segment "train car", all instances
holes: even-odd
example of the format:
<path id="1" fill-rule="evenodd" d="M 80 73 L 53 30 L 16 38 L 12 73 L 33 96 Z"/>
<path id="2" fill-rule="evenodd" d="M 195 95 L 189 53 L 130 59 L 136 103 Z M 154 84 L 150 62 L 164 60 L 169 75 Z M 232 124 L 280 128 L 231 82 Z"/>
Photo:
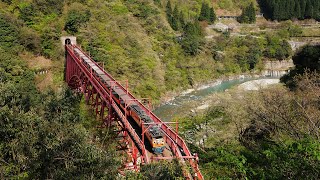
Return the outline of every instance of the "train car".
<path id="1" fill-rule="evenodd" d="M 102 83 L 102 84 L 106 89 L 110 89 L 111 85 L 110 81 L 112 80 L 97 66 L 97 65 L 81 52 L 78 48 L 74 48 L 74 52 L 77 57 L 81 60 L 85 67 L 92 71 L 95 77 L 99 79 Z M 158 126 L 152 125 L 144 125 L 146 129 L 147 127 L 152 126 L 146 131 L 145 135 L 149 141 L 152 146 L 152 148 L 153 152 L 157 154 L 161 154 L 165 148 L 165 144 L 162 131 L 161 130 Z M 137 104 L 134 104 L 129 106 L 129 114 L 139 126 L 141 129 L 142 122 L 147 123 L 153 123 L 154 121 L 147 115 L 145 111 L 140 108 Z M 126 99 L 130 99 L 126 93 L 121 91 L 124 91 L 122 90 L 116 90 L 117 86 L 111 89 L 111 92 L 113 96 L 113 100 L 117 103 L 120 108 L 124 110 L 124 100 Z"/>
<path id="2" fill-rule="evenodd" d="M 162 131 L 161 130 L 158 126 L 153 125 L 148 130 L 145 134 L 147 138 L 152 146 L 152 148 L 153 152 L 157 154 L 161 154 L 165 148 L 165 144 Z M 147 123 L 153 123 L 154 121 L 146 114 L 144 110 L 143 110 L 137 105 L 130 105 L 129 107 L 131 116 L 141 128 L 142 122 Z M 151 125 L 145 125 L 145 128 L 147 128 Z"/>

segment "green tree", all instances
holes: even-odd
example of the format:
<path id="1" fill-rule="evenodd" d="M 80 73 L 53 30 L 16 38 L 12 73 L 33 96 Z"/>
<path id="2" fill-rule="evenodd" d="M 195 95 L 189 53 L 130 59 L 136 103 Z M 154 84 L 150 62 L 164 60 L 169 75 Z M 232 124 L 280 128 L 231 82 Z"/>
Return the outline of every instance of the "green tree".
<path id="1" fill-rule="evenodd" d="M 217 18 L 213 8 L 214 7 L 210 8 L 210 18 L 209 18 L 211 23 L 214 23 L 215 22 Z"/>
<path id="2" fill-rule="evenodd" d="M 288 30 L 290 37 L 295 37 L 300 36 L 303 32 L 303 30 L 301 26 L 297 25 L 291 25 L 288 29 Z"/>
<path id="3" fill-rule="evenodd" d="M 305 17 L 308 18 L 313 18 L 314 17 L 313 14 L 313 5 L 310 0 L 306 0 L 306 4 Z"/>
<path id="4" fill-rule="evenodd" d="M 244 9 L 243 10 L 241 15 L 238 19 L 239 22 L 244 23 L 255 23 L 256 19 L 256 17 L 254 5 L 252 2 L 249 6 Z"/>
<path id="5" fill-rule="evenodd" d="M 286 59 L 287 58 L 292 55 L 292 52 L 290 44 L 287 41 L 280 38 L 276 36 L 268 35 L 267 38 L 267 43 L 266 47 L 264 51 L 264 55 L 269 58 L 274 58 L 280 60 Z"/>
<path id="6" fill-rule="evenodd" d="M 36 11 L 33 4 L 25 3 L 23 4 L 19 7 L 20 15 L 19 13 L 19 18 L 23 20 L 28 25 L 32 25 L 34 24 L 33 19 L 36 15 Z"/>
<path id="7" fill-rule="evenodd" d="M 320 64 L 319 60 L 320 54 L 320 46 L 318 45 L 316 46 L 307 46 L 305 47 L 293 57 L 293 61 L 295 65 L 295 69 L 290 71 L 290 73 L 281 78 L 281 81 L 285 83 L 288 87 L 293 88 L 297 87 L 295 81 L 294 83 L 294 78 L 299 75 L 302 75 L 307 70 L 314 72 L 314 71 L 319 73 L 320 71 Z"/>
<path id="8" fill-rule="evenodd" d="M 168 1 L 166 5 L 166 13 L 167 19 L 170 25 L 172 25 L 173 15 L 173 14 L 172 8 L 170 0 L 168 0 Z"/>
<path id="9" fill-rule="evenodd" d="M 293 18 L 304 19 L 311 19 L 309 18 L 319 19 L 319 8 L 320 4 L 319 1 L 315 0 L 266 0 L 264 1 L 259 1 L 262 10 L 266 15 L 266 17 L 268 17 L 274 20 L 288 20 Z"/>
<path id="10" fill-rule="evenodd" d="M 303 18 L 302 17 L 301 8 L 300 3 L 296 1 L 295 4 L 295 9 L 294 14 L 295 12 L 295 17 L 297 17 L 299 19 Z"/>
<path id="11" fill-rule="evenodd" d="M 179 20 L 182 30 L 185 26 L 185 24 L 186 24 L 184 15 L 182 11 L 181 10 L 179 16 Z"/>
<path id="12" fill-rule="evenodd" d="M 195 55 L 197 54 L 200 46 L 203 40 L 203 36 L 201 28 L 198 22 L 197 21 L 194 23 L 190 23 L 192 22 L 187 23 L 184 29 L 184 33 L 182 42 L 181 43 L 182 47 L 184 50 L 186 54 Z"/>
<path id="13" fill-rule="evenodd" d="M 2 13 L 0 13 L 0 46 L 6 50 L 17 53 L 18 52 L 20 51 L 22 47 L 20 46 L 18 36 L 19 38 L 19 26 L 18 26 L 13 22 L 16 22 L 12 17 L 6 14 Z"/>
<path id="14" fill-rule="evenodd" d="M 62 12 L 62 11 L 64 4 L 64 0 L 34 0 L 35 9 L 36 9 L 41 12 L 45 14 L 52 14 L 50 13 L 61 14 Z"/>
<path id="15" fill-rule="evenodd" d="M 172 17 L 172 22 L 171 26 L 173 30 L 177 30 L 176 31 L 180 29 L 181 25 L 180 26 L 179 15 L 179 11 L 177 5 L 176 5 L 173 12 Z"/>
<path id="16" fill-rule="evenodd" d="M 64 28 L 68 33 L 73 34 L 77 33 L 80 26 L 87 22 L 89 19 L 91 15 L 89 10 L 85 10 L 83 9 L 82 11 L 79 9 L 75 10 L 70 10 L 67 15 L 65 23 L 65 27 Z"/>
<path id="17" fill-rule="evenodd" d="M 208 4 L 204 2 L 203 1 L 201 8 L 200 14 L 198 19 L 200 20 L 198 21 L 208 21 L 209 23 L 210 19 L 210 9 Z"/>

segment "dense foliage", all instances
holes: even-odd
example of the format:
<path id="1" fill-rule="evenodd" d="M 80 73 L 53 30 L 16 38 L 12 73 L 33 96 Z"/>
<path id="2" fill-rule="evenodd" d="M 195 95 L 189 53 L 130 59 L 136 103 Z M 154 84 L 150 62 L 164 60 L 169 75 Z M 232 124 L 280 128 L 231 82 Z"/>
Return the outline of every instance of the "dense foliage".
<path id="1" fill-rule="evenodd" d="M 96 177 L 94 178 L 111 177 L 117 174 L 114 168 L 117 163 L 111 146 L 101 147 L 100 143 L 92 144 L 91 141 L 93 137 L 81 124 L 82 119 L 79 115 L 79 96 L 75 95 L 68 90 L 64 90 L 59 94 L 49 91 L 46 93 L 40 93 L 36 88 L 34 82 L 34 73 L 29 70 L 24 62 L 10 51 L 5 51 L 0 47 L 1 56 L 0 59 L 0 125 L 0 171 L 1 179 L 15 179 L 24 178 L 39 179 L 72 177 L 83 178 Z"/>
<path id="2" fill-rule="evenodd" d="M 250 49 L 250 59 L 246 60 L 247 55 L 224 52 L 228 57 L 237 56 L 236 65 L 230 57 L 223 61 L 219 61 L 219 56 L 215 56 L 219 50 L 213 52 L 214 56 L 211 55 L 211 44 L 205 41 L 205 26 L 215 20 L 214 11 L 209 1 L 188 1 L 181 3 L 175 0 L 168 1 L 164 0 L 158 1 L 148 0 L 144 1 L 138 0 L 114 1 L 70 1 L 14 1 L 0 4 L 4 14 L 2 18 L 4 22 L 0 24 L 8 29 L 1 32 L 3 36 L 1 43 L 7 43 L 3 47 L 7 46 L 19 52 L 23 49 L 54 60 L 61 59 L 62 52 L 60 36 L 71 34 L 77 36 L 78 43 L 97 61 L 104 62 L 106 70 L 121 81 L 129 80 L 130 89 L 139 97 L 149 97 L 157 102 L 166 91 L 174 91 L 192 86 L 198 83 L 207 81 L 221 75 L 223 73 L 237 73 L 255 69 L 262 58 L 261 53 L 253 54 L 257 48 Z M 262 54 L 268 58 L 283 59 L 290 56 L 287 50 L 283 51 L 281 47 L 288 47 L 286 42 L 282 40 L 269 41 L 272 46 Z M 250 5 L 249 1 L 234 2 L 232 2 L 244 8 Z M 12 29 L 18 29 L 18 34 L 10 34 Z M 18 36 L 18 40 L 12 41 L 8 38 Z M 11 13 L 10 9 L 15 9 L 15 13 Z M 224 50 L 229 51 L 227 46 Z"/>
<path id="3" fill-rule="evenodd" d="M 183 169 L 181 165 L 177 159 L 176 161 L 176 159 L 171 162 L 159 162 L 146 165 L 142 167 L 140 173 L 133 176 L 127 175 L 129 176 L 125 177 L 131 179 L 129 178 L 134 177 L 136 179 L 151 179 L 155 180 L 170 179 L 184 179 L 184 177 L 182 169 Z"/>
<path id="4" fill-rule="evenodd" d="M 166 13 L 167 19 L 169 23 L 173 30 L 177 31 L 178 30 L 183 31 L 183 33 L 181 37 L 180 36 L 178 41 L 179 41 L 181 45 L 182 48 L 187 55 L 191 55 L 194 56 L 198 54 L 199 52 L 200 47 L 204 40 L 204 36 L 202 28 L 200 25 L 199 21 L 205 21 L 209 23 L 214 23 L 215 19 L 216 21 L 216 16 L 213 7 L 209 7 L 208 3 L 203 2 L 201 8 L 200 13 L 198 18 L 194 18 L 193 20 L 186 21 L 184 17 L 183 12 L 178 10 L 178 4 L 176 4 L 174 9 L 172 12 L 172 8 L 171 1 L 168 1 L 166 7 Z"/>
<path id="5" fill-rule="evenodd" d="M 250 3 L 258 4 L 256 0 L 217 0 L 215 4 L 214 5 L 221 9 L 230 11 L 232 12 L 239 11 L 250 5 Z"/>
<path id="6" fill-rule="evenodd" d="M 184 28 L 185 24 L 185 18 L 183 12 L 178 10 L 178 5 L 175 5 L 174 9 L 172 10 L 171 2 L 169 1 L 168 0 L 166 7 L 166 13 L 167 19 L 169 23 L 173 30 L 177 31 L 178 30 L 182 30 Z"/>
<path id="7" fill-rule="evenodd" d="M 200 14 L 198 19 L 200 20 L 198 21 L 206 21 L 210 23 L 214 23 L 214 22 L 216 19 L 216 15 L 214 11 L 213 7 L 209 7 L 209 5 L 207 3 L 203 2 L 201 8 Z"/>
<path id="8" fill-rule="evenodd" d="M 18 54 L 18 52 L 25 49 L 31 51 L 35 53 L 39 53 L 40 49 L 40 38 L 38 34 L 34 31 L 23 26 L 22 22 L 21 22 L 15 18 L 11 15 L 5 12 L 0 12 L 0 45 L 4 50 L 12 52 L 15 54 Z"/>
<path id="9" fill-rule="evenodd" d="M 199 22 L 196 21 L 195 23 L 187 23 L 185 27 L 184 28 L 184 33 L 182 38 L 181 45 L 185 52 L 186 53 L 191 55 L 195 55 L 199 53 L 199 48 L 202 43 L 203 39 L 203 33 L 201 28 Z"/>
<path id="10" fill-rule="evenodd" d="M 244 8 L 241 15 L 238 17 L 238 21 L 241 23 L 255 23 L 256 21 L 256 14 L 255 10 L 254 5 L 252 2 L 248 7 Z"/>
<path id="11" fill-rule="evenodd" d="M 219 35 L 213 42 L 205 42 L 203 27 L 215 20 L 214 10 L 208 1 L 126 0 L 97 1 L 74 0 L 35 0 L 15 1 L 7 0 L 0 3 L 0 179 L 63 179 L 67 177 L 73 179 L 115 179 L 118 175 L 117 169 L 120 165 L 112 140 L 112 136 L 102 130 L 96 130 L 84 116 L 80 106 L 81 97 L 67 89 L 61 87 L 57 93 L 50 90 L 39 92 L 34 83 L 34 74 L 20 57 L 25 53 L 34 56 L 42 55 L 53 60 L 63 59 L 60 36 L 71 34 L 77 36 L 79 44 L 98 61 L 104 62 L 107 70 L 118 79 L 123 80 L 129 79 L 132 91 L 140 97 L 149 97 L 158 100 L 164 92 L 192 86 L 202 81 L 210 80 L 222 74 L 247 72 L 262 68 L 262 59 L 282 60 L 290 57 L 292 53 L 286 38 L 301 34 L 301 28 L 290 26 L 282 31 L 256 36 L 231 36 L 227 33 Z M 194 140 L 186 137 L 188 141 L 197 140 L 203 124 L 217 126 L 241 122 L 237 113 L 243 113 L 248 121 L 239 130 L 237 139 L 219 141 L 213 137 L 203 140 L 201 146 L 194 146 L 193 150 L 199 153 L 205 177 L 265 179 L 298 178 L 319 179 L 319 125 L 319 75 L 311 74 L 297 77 L 293 81 L 298 88 L 290 93 L 280 90 L 256 96 L 240 105 L 247 110 L 233 109 L 232 113 L 224 106 L 209 110 L 207 114 L 189 119 L 187 123 L 183 122 L 185 134 L 191 133 Z M 141 173 L 128 176 L 138 179 L 169 179 L 182 177 L 182 169 L 175 160 L 173 163 L 155 164 L 142 167 Z M 306 68 L 318 71 L 319 46 L 306 48 L 294 58 L 297 69 L 291 72 L 299 72 Z M 250 19 L 254 11 L 252 1 L 221 0 L 212 6 L 228 9 L 237 5 L 243 9 L 243 20 Z M 312 15 L 303 15 L 303 18 L 316 17 L 317 10 L 312 10 Z M 317 6 L 310 6 L 311 0 L 306 0 L 309 9 Z M 205 135 L 216 132 L 207 130 Z"/>
<path id="12" fill-rule="evenodd" d="M 311 18 L 319 20 L 320 18 L 320 2 L 317 0 L 262 0 L 258 2 L 260 2 L 262 9 L 265 14 L 265 16 L 274 20 L 278 20 L 299 19 L 309 19 Z"/>
<path id="13" fill-rule="evenodd" d="M 262 69 L 261 64 L 264 59 L 281 60 L 286 59 L 292 55 L 292 51 L 290 46 L 288 42 L 277 34 L 268 34 L 264 37 L 255 37 L 251 36 L 239 37 L 234 37 L 222 36 L 216 39 L 216 43 L 212 45 L 212 53 L 217 62 L 225 65 L 217 70 L 225 74 L 231 72 L 244 72 L 255 69 Z"/>
<path id="14" fill-rule="evenodd" d="M 276 87 L 258 92 L 249 92 L 243 98 L 236 94 L 219 99 L 220 103 L 216 103 L 203 114 L 194 115 L 187 117 L 182 122 L 184 136 L 194 151 L 198 152 L 202 169 L 208 179 L 216 178 L 247 179 L 319 179 L 320 164 L 319 122 L 320 111 L 319 100 L 320 88 L 319 84 L 320 74 L 316 71 L 312 73 L 309 71 L 303 70 L 301 74 L 297 75 L 293 78 L 296 88 L 292 91 L 283 87 Z M 306 48 L 296 55 L 294 59 L 298 57 L 308 61 L 300 61 L 314 66 L 320 57 L 318 46 L 311 46 Z M 298 64 L 296 69 L 300 69 Z"/>
<path id="15" fill-rule="evenodd" d="M 319 60 L 320 54 L 320 45 L 314 46 L 309 46 L 309 45 L 305 47 L 293 57 L 293 61 L 295 65 L 295 69 L 291 70 L 289 74 L 285 75 L 281 80 L 289 87 L 292 88 L 296 88 L 296 83 L 294 78 L 298 75 L 301 75 L 307 70 L 312 73 L 315 72 L 319 73 L 320 71 L 320 64 Z"/>
<path id="16" fill-rule="evenodd" d="M 35 73 L 29 69 L 26 62 L 20 58 L 27 54 L 31 59 L 39 55 L 43 55 L 54 60 L 62 59 L 61 53 L 60 36 L 65 33 L 63 29 L 72 34 L 84 33 L 80 29 L 93 18 L 101 17 L 96 11 L 89 10 L 89 6 L 85 5 L 84 1 L 77 2 L 69 1 L 7 1 L 0 4 L 2 9 L 0 13 L 0 101 L 0 179 L 64 179 L 68 178 L 75 179 L 115 179 L 118 175 L 118 168 L 120 164 L 120 157 L 115 150 L 113 135 L 106 132 L 102 129 L 96 129 L 96 125 L 87 116 L 83 116 L 84 111 L 80 106 L 81 96 L 63 87 L 59 87 L 57 92 L 50 90 L 39 92 L 34 82 Z M 159 168 L 158 172 L 160 177 L 171 178 L 175 176 L 182 176 L 181 168 L 177 163 L 161 165 L 161 163 L 149 168 Z M 157 13 L 151 9 L 145 12 L 145 4 L 136 9 L 128 4 L 133 13 L 137 12 L 135 16 L 145 18 Z M 151 91 L 156 93 L 157 89 L 153 89 L 156 85 L 146 83 L 148 85 L 140 84 L 142 91 Z M 141 73 L 145 73 L 148 68 L 154 65 L 152 61 L 148 59 L 147 64 L 140 64 L 136 62 L 139 67 L 146 66 Z M 137 174 L 138 177 L 148 177 L 153 175 L 147 169 L 144 174 Z M 130 12 L 119 7 L 116 13 Z M 138 42 L 133 37 L 130 42 L 132 47 Z M 152 78 L 150 74 L 144 74 L 148 78 Z M 127 50 L 133 53 L 136 49 Z M 153 55 L 144 56 L 149 59 Z M 16 9 L 14 14 L 10 9 Z M 150 33 L 155 30 L 150 28 Z M 138 55 L 132 55 L 136 59 Z M 93 42 L 91 48 L 95 47 Z"/>
<path id="17" fill-rule="evenodd" d="M 70 9 L 67 15 L 67 16 L 64 29 L 69 33 L 72 34 L 74 34 L 78 32 L 79 28 L 89 20 L 91 15 L 89 10 L 84 7 L 80 4 L 73 4 L 72 9 Z"/>

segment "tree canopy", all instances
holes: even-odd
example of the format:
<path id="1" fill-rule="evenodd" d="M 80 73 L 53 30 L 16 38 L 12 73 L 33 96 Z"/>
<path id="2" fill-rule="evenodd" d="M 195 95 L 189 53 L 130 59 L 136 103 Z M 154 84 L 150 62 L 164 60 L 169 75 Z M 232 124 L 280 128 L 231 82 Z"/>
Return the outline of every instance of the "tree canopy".
<path id="1" fill-rule="evenodd" d="M 296 77 L 302 75 L 306 72 L 315 72 L 319 73 L 320 71 L 320 63 L 319 59 L 320 55 L 320 45 L 313 46 L 309 45 L 307 46 L 306 46 L 302 49 L 293 57 L 293 61 L 295 65 L 294 69 L 290 71 L 290 73 L 282 77 L 281 80 L 283 82 L 289 87 L 292 88 L 296 88 L 295 76 Z"/>
<path id="2" fill-rule="evenodd" d="M 256 21 L 256 17 L 255 8 L 253 3 L 251 3 L 248 7 L 244 8 L 241 15 L 238 17 L 238 21 L 241 23 L 255 23 Z"/>
<path id="3" fill-rule="evenodd" d="M 318 20 L 320 20 L 320 4 L 318 0 L 266 0 L 264 1 L 259 1 L 260 4 L 265 16 L 273 20 L 278 20 L 299 19 L 308 19 L 312 18 Z"/>
<path id="4" fill-rule="evenodd" d="M 216 17 L 213 7 L 210 8 L 208 4 L 209 3 L 203 2 L 201 7 L 200 14 L 198 19 L 200 20 L 198 21 L 206 21 L 210 23 L 214 23 L 214 22 L 216 19 Z"/>

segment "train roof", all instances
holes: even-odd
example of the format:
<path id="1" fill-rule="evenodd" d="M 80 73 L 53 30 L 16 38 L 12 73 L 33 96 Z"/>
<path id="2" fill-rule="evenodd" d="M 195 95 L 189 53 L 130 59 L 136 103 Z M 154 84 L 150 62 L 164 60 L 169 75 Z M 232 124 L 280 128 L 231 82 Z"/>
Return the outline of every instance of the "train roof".
<path id="1" fill-rule="evenodd" d="M 88 63 L 93 63 L 89 58 L 85 56 L 86 57 L 82 57 L 83 60 Z"/>
<path id="2" fill-rule="evenodd" d="M 86 56 L 78 48 L 74 48 L 74 50 L 85 63 L 86 63 L 94 70 L 96 74 L 98 74 L 101 79 L 105 81 L 106 84 L 110 85 L 110 81 L 112 79 L 106 75 L 105 74 L 101 69 Z M 146 113 L 141 107 L 134 102 L 134 103 L 129 106 L 131 110 L 135 111 L 142 121 L 146 123 L 150 123 L 154 122 Z M 163 137 L 163 134 L 160 128 L 156 125 L 152 125 L 152 127 L 150 127 L 148 131 L 153 138 Z M 113 89 L 120 97 L 123 101 L 130 99 L 130 95 L 129 97 L 121 88 L 117 88 L 117 86 L 116 85 Z M 148 127 L 151 125 L 145 125 Z"/>
<path id="3" fill-rule="evenodd" d="M 144 112 L 138 105 L 135 104 L 128 106 L 138 114 L 143 114 Z"/>
<path id="4" fill-rule="evenodd" d="M 78 53 L 82 52 L 77 48 L 74 48 L 74 51 Z"/>
<path id="5" fill-rule="evenodd" d="M 150 128 L 149 129 L 149 133 L 150 133 L 152 137 L 156 138 L 157 137 L 162 137 L 163 135 L 162 131 L 161 130 L 158 126 L 155 125 Z"/>
<path id="6" fill-rule="evenodd" d="M 110 79 L 107 75 L 103 74 L 99 76 L 105 81 L 110 81 Z"/>
<path id="7" fill-rule="evenodd" d="M 146 123 L 150 123 L 155 122 L 150 118 L 151 117 L 147 115 L 145 111 L 141 109 L 141 107 L 135 104 L 129 106 L 132 110 L 136 112 L 139 117 L 140 117 L 142 121 Z M 163 136 L 163 134 L 160 128 L 156 125 L 152 125 L 152 127 L 150 127 L 148 131 L 149 131 L 150 135 L 154 138 L 161 137 Z M 145 125 L 148 127 L 151 125 Z"/>

